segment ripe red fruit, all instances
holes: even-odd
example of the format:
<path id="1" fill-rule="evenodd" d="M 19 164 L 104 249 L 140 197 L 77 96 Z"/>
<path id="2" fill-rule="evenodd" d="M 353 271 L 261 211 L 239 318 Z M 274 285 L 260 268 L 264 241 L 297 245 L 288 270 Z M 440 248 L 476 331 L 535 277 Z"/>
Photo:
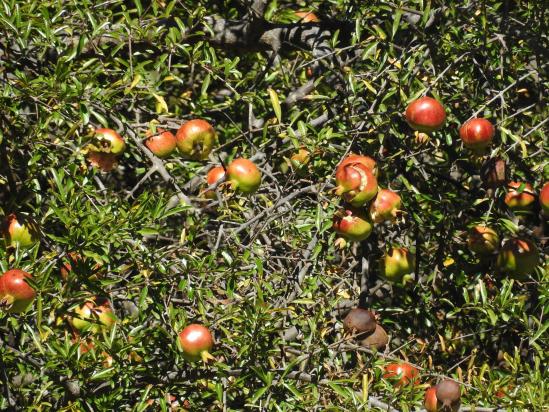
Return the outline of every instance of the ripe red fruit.
<path id="1" fill-rule="evenodd" d="M 495 129 L 491 122 L 483 118 L 473 118 L 462 125 L 459 131 L 460 137 L 466 147 L 476 152 L 481 153 L 491 145 L 495 133 Z"/>
<path id="2" fill-rule="evenodd" d="M 230 163 L 226 171 L 227 175 L 227 181 L 230 182 L 232 188 L 246 194 L 254 193 L 259 187 L 261 183 L 261 173 L 255 164 L 250 160 L 242 158 L 237 158 Z"/>
<path id="3" fill-rule="evenodd" d="M 349 208 L 342 213 L 340 212 L 336 212 L 333 217 L 333 229 L 347 239 L 353 241 L 362 241 L 369 237 L 372 231 L 372 225 L 365 212 L 353 208 Z"/>
<path id="4" fill-rule="evenodd" d="M 301 22 L 307 23 L 310 22 L 318 22 L 320 21 L 318 17 L 314 12 L 310 11 L 295 11 L 295 15 L 300 18 Z"/>
<path id="5" fill-rule="evenodd" d="M 190 361 L 197 361 L 201 359 L 205 362 L 213 358 L 208 352 L 213 348 L 214 343 L 212 335 L 208 328 L 199 324 L 190 324 L 179 333 L 179 340 L 183 353 L 184 358 Z"/>
<path id="6" fill-rule="evenodd" d="M 446 118 L 445 110 L 441 103 L 433 98 L 425 96 L 418 99 L 409 104 L 406 110 L 405 116 L 408 123 L 413 129 L 421 132 L 428 133 L 438 130 L 444 125 Z"/>
<path id="7" fill-rule="evenodd" d="M 210 186 L 225 178 L 225 174 L 226 174 L 225 170 L 223 166 L 216 166 L 210 170 L 207 174 L 206 179 L 207 185 Z M 215 192 L 212 190 L 207 190 L 203 193 L 205 197 L 211 199 L 215 199 Z"/>
<path id="8" fill-rule="evenodd" d="M 418 378 L 419 374 L 418 370 L 414 367 L 407 363 L 393 363 L 386 366 L 386 372 L 383 376 L 383 378 L 392 380 L 395 386 L 400 386 L 405 385 L 411 383 L 416 384 L 420 383 Z"/>
<path id="9" fill-rule="evenodd" d="M 347 314 L 343 321 L 343 327 L 346 332 L 356 335 L 356 339 L 361 339 L 374 332 L 377 324 L 374 313 L 366 309 L 360 308 L 354 308 Z"/>
<path id="10" fill-rule="evenodd" d="M 116 155 L 109 153 L 90 151 L 87 156 L 88 160 L 92 166 L 99 169 L 104 172 L 108 172 L 113 170 L 118 164 Z"/>
<path id="11" fill-rule="evenodd" d="M 351 153 L 344 159 L 341 162 L 336 169 L 336 175 L 341 172 L 344 167 L 349 164 L 358 163 L 362 164 L 372 171 L 376 177 L 378 172 L 376 162 L 372 157 L 356 154 Z"/>
<path id="12" fill-rule="evenodd" d="M 546 217 L 549 217 L 549 182 L 546 182 L 540 192 L 539 199 L 540 204 L 542 212 Z"/>
<path id="13" fill-rule="evenodd" d="M 370 216 L 375 223 L 379 223 L 388 220 L 394 221 L 396 219 L 397 213 L 401 206 L 401 199 L 398 194 L 388 189 L 379 190 L 375 199 L 370 208 Z"/>
<path id="14" fill-rule="evenodd" d="M 12 269 L 4 273 L 0 278 L 0 307 L 8 307 L 6 312 L 17 313 L 23 312 L 30 306 L 36 295 L 34 289 L 27 283 L 26 279 L 30 279 L 33 277 L 28 273 L 18 269 Z"/>
<path id="15" fill-rule="evenodd" d="M 117 132 L 112 129 L 104 128 L 100 128 L 95 131 L 95 139 L 98 143 L 93 151 L 108 153 L 115 155 L 119 155 L 123 153 L 126 148 L 126 144 L 124 140 Z"/>
<path id="16" fill-rule="evenodd" d="M 211 124 L 204 120 L 200 119 L 193 119 L 183 124 L 176 133 L 177 146 L 182 154 L 186 157 L 195 160 L 202 160 L 207 159 L 209 154 L 212 150 L 217 140 L 217 136 L 215 131 Z"/>
<path id="17" fill-rule="evenodd" d="M 150 151 L 158 157 L 163 158 L 168 156 L 173 153 L 177 146 L 177 141 L 175 136 L 170 131 L 166 131 L 162 129 L 158 129 L 156 134 L 150 136 L 145 142 L 145 144 Z"/>
<path id="18" fill-rule="evenodd" d="M 497 257 L 496 266 L 500 272 L 506 273 L 512 278 L 520 280 L 525 280 L 527 275 L 533 272 L 537 265 L 539 260 L 539 252 L 536 245 L 531 240 L 515 238 L 509 240 L 504 244 Z"/>
<path id="19" fill-rule="evenodd" d="M 1 231 L 5 241 L 8 246 L 24 248 L 29 248 L 35 245 L 40 240 L 40 236 L 38 224 L 29 217 L 23 214 L 18 214 L 12 213 L 6 217 L 1 227 Z"/>
<path id="20" fill-rule="evenodd" d="M 425 408 L 427 412 L 437 412 L 438 410 L 437 401 L 436 390 L 437 390 L 436 386 L 427 389 L 425 393 L 424 404 Z"/>
<path id="21" fill-rule="evenodd" d="M 499 245 L 500 240 L 498 234 L 492 229 L 488 227 L 479 225 L 472 228 L 469 232 L 467 243 L 470 250 L 475 253 L 483 255 L 487 255 L 495 252 Z"/>
<path id="22" fill-rule="evenodd" d="M 532 185 L 528 183 L 516 182 L 510 182 L 508 186 L 508 191 L 505 197 L 504 202 L 511 210 L 516 211 L 526 211 L 531 210 L 535 201 L 535 197 Z M 522 191 L 519 191 L 521 186 L 523 187 Z"/>
<path id="23" fill-rule="evenodd" d="M 336 173 L 336 188 L 335 193 L 353 206 L 360 207 L 364 205 L 376 195 L 378 189 L 377 180 L 372 171 L 362 163 L 350 163 L 340 167 Z"/>
<path id="24" fill-rule="evenodd" d="M 460 398 L 461 394 L 460 385 L 456 382 L 452 380 L 445 379 L 436 386 L 436 396 L 438 404 L 441 410 L 449 412 L 458 412 L 460 405 Z"/>
<path id="25" fill-rule="evenodd" d="M 381 276 L 386 279 L 393 282 L 401 282 L 413 272 L 415 267 L 415 255 L 411 253 L 405 248 L 392 248 L 381 261 Z"/>
<path id="26" fill-rule="evenodd" d="M 68 320 L 76 331 L 89 331 L 94 334 L 109 330 L 114 326 L 116 319 L 108 301 L 102 301 L 98 303 L 94 301 L 87 301 L 82 305 L 74 309 L 75 316 L 73 316 Z"/>

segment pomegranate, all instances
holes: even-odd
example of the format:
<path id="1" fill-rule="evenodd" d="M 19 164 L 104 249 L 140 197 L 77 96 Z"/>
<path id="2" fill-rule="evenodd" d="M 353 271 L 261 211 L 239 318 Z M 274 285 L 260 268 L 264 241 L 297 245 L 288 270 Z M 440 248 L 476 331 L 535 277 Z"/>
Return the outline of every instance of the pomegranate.
<path id="1" fill-rule="evenodd" d="M 415 267 L 415 255 L 411 253 L 405 248 L 392 248 L 385 256 L 381 263 L 381 276 L 386 279 L 393 282 L 401 282 L 413 272 Z"/>
<path id="2" fill-rule="evenodd" d="M 344 159 L 339 164 L 336 169 L 336 175 L 347 165 L 355 163 L 359 163 L 362 164 L 368 168 L 373 172 L 376 177 L 378 173 L 378 171 L 376 162 L 372 157 L 351 153 Z"/>
<path id="3" fill-rule="evenodd" d="M 420 383 L 418 378 L 419 374 L 418 370 L 414 367 L 407 363 L 393 363 L 386 366 L 386 372 L 383 376 L 383 378 L 391 380 L 395 386 L 400 386 L 405 385 L 411 383 L 416 384 Z"/>
<path id="4" fill-rule="evenodd" d="M 213 358 L 209 353 L 213 347 L 214 343 L 212 335 L 208 328 L 199 324 L 190 324 L 179 333 L 179 340 L 183 353 L 184 358 L 193 362 L 201 359 L 206 363 L 208 360 Z"/>
<path id="5" fill-rule="evenodd" d="M 206 179 L 207 185 L 210 186 L 225 178 L 225 174 L 226 174 L 224 166 L 216 166 L 210 170 L 207 174 Z M 215 199 L 216 197 L 214 190 L 207 190 L 203 193 L 205 197 L 211 199 Z"/>
<path id="6" fill-rule="evenodd" d="M 498 158 L 491 158 L 484 163 L 481 168 L 480 172 L 481 178 L 483 182 L 486 187 L 494 189 L 498 187 L 506 185 L 508 181 L 508 173 L 505 160 Z"/>
<path id="7" fill-rule="evenodd" d="M 116 321 L 116 318 L 107 300 L 100 300 L 100 302 L 90 301 L 85 302 L 84 304 L 74 309 L 75 316 L 73 316 L 68 320 L 76 331 L 88 331 L 94 334 L 110 330 L 114 325 Z"/>
<path id="8" fill-rule="evenodd" d="M 508 191 L 505 197 L 504 201 L 507 206 L 513 211 L 527 211 L 531 210 L 533 206 L 535 201 L 535 197 L 532 185 L 528 183 L 514 182 L 510 182 L 508 186 Z M 520 189 L 522 186 L 522 190 Z"/>
<path id="9" fill-rule="evenodd" d="M 217 136 L 215 131 L 211 124 L 204 120 L 200 119 L 193 119 L 183 124 L 176 133 L 177 146 L 182 154 L 186 157 L 195 160 L 202 160 L 206 159 L 212 150 L 216 142 Z"/>
<path id="10" fill-rule="evenodd" d="M 378 350 L 382 350 L 388 345 L 389 339 L 387 334 L 383 327 L 377 324 L 375 328 L 374 332 L 369 335 L 360 342 L 361 346 L 368 348 L 374 348 Z"/>
<path id="11" fill-rule="evenodd" d="M 387 220 L 394 221 L 401 206 L 401 199 L 398 194 L 388 189 L 379 190 L 375 199 L 370 208 L 370 215 L 374 223 L 379 223 Z"/>
<path id="12" fill-rule="evenodd" d="M 461 393 L 460 386 L 457 382 L 449 379 L 445 379 L 436 386 L 436 392 L 437 404 L 441 411 L 452 412 L 456 412 L 459 410 Z"/>
<path id="13" fill-rule="evenodd" d="M 301 22 L 305 23 L 314 22 L 318 22 L 320 21 L 318 17 L 314 12 L 310 11 L 295 11 L 295 15 L 299 18 Z"/>
<path id="14" fill-rule="evenodd" d="M 237 158 L 230 163 L 226 171 L 227 175 L 227 179 L 230 183 L 232 188 L 246 194 L 254 193 L 260 186 L 262 177 L 258 167 L 250 160 L 243 158 Z"/>
<path id="15" fill-rule="evenodd" d="M 30 279 L 33 277 L 28 273 L 18 269 L 11 269 L 0 276 L 0 308 L 7 308 L 6 312 L 17 313 L 22 313 L 28 308 L 35 298 L 36 294 L 33 288 L 27 283 L 26 279 Z"/>
<path id="16" fill-rule="evenodd" d="M 459 130 L 460 137 L 463 142 L 464 146 L 478 153 L 484 152 L 491 144 L 495 133 L 495 129 L 491 122 L 483 118 L 473 118 L 463 124 Z"/>
<path id="17" fill-rule="evenodd" d="M 87 158 L 92 167 L 98 168 L 100 170 L 104 172 L 109 172 L 116 168 L 118 164 L 117 157 L 115 154 L 91 151 L 87 154 Z"/>
<path id="18" fill-rule="evenodd" d="M 539 200 L 542 212 L 546 217 L 549 217 L 549 182 L 546 182 L 540 191 Z"/>
<path id="19" fill-rule="evenodd" d="M 354 308 L 347 314 L 343 321 L 343 326 L 345 331 L 354 335 L 356 335 L 356 339 L 362 339 L 375 331 L 377 325 L 374 313 L 366 309 L 360 308 Z"/>
<path id="20" fill-rule="evenodd" d="M 520 280 L 525 280 L 527 275 L 532 273 L 538 264 L 539 258 L 539 252 L 536 246 L 531 240 L 515 238 L 507 241 L 501 249 L 497 257 L 496 266 L 500 272 L 506 273 L 511 277 Z"/>
<path id="21" fill-rule="evenodd" d="M 95 131 L 95 139 L 98 144 L 93 146 L 96 148 L 92 151 L 114 154 L 112 155 L 119 155 L 123 153 L 126 148 L 126 144 L 123 138 L 115 131 L 111 129 L 105 128 L 100 128 Z"/>
<path id="22" fill-rule="evenodd" d="M 473 252 L 482 255 L 487 255 L 491 254 L 496 251 L 499 245 L 500 240 L 498 234 L 492 229 L 488 227 L 484 226 L 474 226 L 469 232 L 468 240 L 467 241 L 469 249 Z"/>
<path id="23" fill-rule="evenodd" d="M 436 386 L 435 386 L 428 388 L 425 392 L 424 404 L 426 412 L 438 412 L 437 400 L 436 391 L 437 390 Z"/>
<path id="24" fill-rule="evenodd" d="M 369 237 L 372 231 L 372 226 L 365 212 L 354 208 L 349 208 L 342 213 L 340 212 L 335 212 L 333 219 L 333 229 L 347 239 L 353 241 L 362 241 Z"/>
<path id="25" fill-rule="evenodd" d="M 335 192 L 339 196 L 343 196 L 344 199 L 354 207 L 360 207 L 364 205 L 376 195 L 378 189 L 377 180 L 372 171 L 367 167 L 361 163 L 351 163 L 343 166 L 336 173 L 336 182 L 337 186 Z"/>
<path id="26" fill-rule="evenodd" d="M 421 132 L 428 133 L 438 130 L 443 127 L 446 119 L 446 115 L 445 110 L 441 103 L 433 98 L 425 96 L 418 99 L 410 103 L 407 108 L 405 114 L 406 120 L 413 129 Z"/>
<path id="27" fill-rule="evenodd" d="M 149 131 L 148 134 L 148 138 L 145 142 L 145 144 L 150 151 L 157 156 L 163 159 L 173 153 L 177 146 L 177 141 L 174 135 L 170 131 L 166 131 L 162 129 L 158 129 L 156 134 L 152 135 Z"/>
<path id="28" fill-rule="evenodd" d="M 37 223 L 25 214 L 18 214 L 12 213 L 6 217 L 1 227 L 1 231 L 7 245 L 9 246 L 23 248 L 29 248 L 35 245 L 40 239 L 39 227 Z"/>

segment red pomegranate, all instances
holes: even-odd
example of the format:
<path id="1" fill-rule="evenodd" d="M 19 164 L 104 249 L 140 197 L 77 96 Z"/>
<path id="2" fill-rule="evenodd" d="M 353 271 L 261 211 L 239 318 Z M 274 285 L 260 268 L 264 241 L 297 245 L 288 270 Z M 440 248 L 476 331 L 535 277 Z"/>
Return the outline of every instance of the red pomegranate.
<path id="1" fill-rule="evenodd" d="M 383 376 L 383 378 L 391 380 L 395 386 L 400 386 L 405 385 L 411 383 L 415 385 L 419 384 L 419 371 L 414 367 L 407 363 L 393 363 L 386 366 L 386 372 Z"/>
<path id="2" fill-rule="evenodd" d="M 424 404 L 424 405 L 427 412 L 438 412 L 438 410 L 436 392 L 437 388 L 435 386 L 428 388 L 425 393 Z"/>
<path id="3" fill-rule="evenodd" d="M 360 207 L 364 205 L 376 195 L 378 189 L 377 180 L 372 171 L 362 163 L 352 163 L 342 166 L 336 173 L 336 188 L 335 193 L 353 206 Z"/>
<path id="4" fill-rule="evenodd" d="M 355 163 L 359 163 L 365 166 L 373 172 L 376 177 L 378 172 L 376 162 L 372 157 L 351 153 L 340 162 L 336 169 L 336 175 L 341 172 L 342 169 L 347 165 Z"/>
<path id="5" fill-rule="evenodd" d="M 213 358 L 209 352 L 213 347 L 214 343 L 212 335 L 208 328 L 199 324 L 190 324 L 179 333 L 179 340 L 185 359 L 193 362 L 201 359 L 205 362 Z"/>
<path id="6" fill-rule="evenodd" d="M 500 240 L 498 234 L 492 229 L 486 226 L 479 225 L 472 228 L 469 232 L 468 241 L 467 241 L 469 249 L 473 252 L 482 255 L 487 255 L 491 254 L 496 251 L 499 245 Z"/>
<path id="7" fill-rule="evenodd" d="M 148 138 L 145 142 L 145 144 L 150 151 L 157 156 L 163 159 L 173 153 L 177 146 L 177 141 L 174 135 L 170 131 L 166 131 L 162 129 L 158 129 L 156 134 L 152 135 L 149 131 Z"/>
<path id="8" fill-rule="evenodd" d="M 464 146 L 478 153 L 484 152 L 491 144 L 495 133 L 495 129 L 491 122 L 483 118 L 473 118 L 462 125 L 459 131 L 460 137 L 464 144 Z"/>
<path id="9" fill-rule="evenodd" d="M 379 190 L 375 199 L 370 206 L 370 216 L 375 223 L 379 223 L 387 220 L 394 221 L 401 206 L 401 199 L 398 194 L 388 189 Z"/>
<path id="10" fill-rule="evenodd" d="M 22 313 L 28 308 L 35 298 L 36 294 L 33 288 L 27 283 L 27 279 L 31 279 L 33 277 L 28 273 L 18 269 L 11 269 L 4 273 L 0 278 L 0 307 L 7 307 L 7 312 L 16 313 Z"/>
<path id="11" fill-rule="evenodd" d="M 126 144 L 124 140 L 117 132 L 112 129 L 106 128 L 100 128 L 95 131 L 95 140 L 98 141 L 94 151 L 113 154 L 114 155 L 119 155 L 123 153 L 126 148 Z"/>
<path id="12" fill-rule="evenodd" d="M 533 206 L 535 201 L 535 197 L 532 185 L 528 183 L 524 183 L 514 181 L 509 183 L 508 187 L 508 191 L 505 197 L 504 201 L 507 206 L 512 210 L 516 212 L 522 212 L 531 210 Z M 522 190 L 520 189 L 522 186 Z"/>
<path id="13" fill-rule="evenodd" d="M 207 186 L 210 186 L 225 178 L 225 174 L 226 174 L 224 166 L 216 166 L 210 170 L 207 174 L 206 179 Z M 215 199 L 216 197 L 214 190 L 207 190 L 203 193 L 205 197 L 211 199 Z"/>
<path id="14" fill-rule="evenodd" d="M 433 98 L 425 96 L 418 99 L 409 104 L 406 110 L 405 116 L 408 123 L 413 129 L 421 132 L 428 133 L 438 130 L 443 127 L 446 119 L 445 109 L 440 102 Z"/>
<path id="15" fill-rule="evenodd" d="M 227 174 L 227 179 L 233 189 L 245 194 L 250 194 L 256 192 L 260 185 L 262 177 L 259 168 L 251 161 L 244 158 L 237 158 L 232 161 L 227 168 L 226 172 Z"/>
<path id="16" fill-rule="evenodd" d="M 181 153 L 187 158 L 195 160 L 202 160 L 207 159 L 209 154 L 212 150 L 217 140 L 217 136 L 215 131 L 211 124 L 204 120 L 200 119 L 193 119 L 183 124 L 179 129 L 176 134 L 177 145 Z"/>
<path id="17" fill-rule="evenodd" d="M 358 242 L 364 240 L 370 236 L 373 227 L 364 211 L 353 208 L 349 208 L 342 213 L 340 212 L 335 212 L 333 219 L 333 229 L 338 233 L 349 240 Z"/>

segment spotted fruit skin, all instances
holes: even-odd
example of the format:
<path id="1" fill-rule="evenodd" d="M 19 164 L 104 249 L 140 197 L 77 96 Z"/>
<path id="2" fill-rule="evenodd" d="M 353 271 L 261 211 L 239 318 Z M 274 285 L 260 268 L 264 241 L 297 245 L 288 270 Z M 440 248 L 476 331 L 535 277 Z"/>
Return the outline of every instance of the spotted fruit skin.
<path id="1" fill-rule="evenodd" d="M 6 243 L 9 246 L 23 248 L 23 249 L 30 248 L 40 241 L 40 234 L 38 224 L 32 219 L 25 215 L 12 213 L 6 217 L 2 225 L 1 230 Z"/>
<path id="2" fill-rule="evenodd" d="M 405 276 L 410 274 L 414 271 L 415 265 L 415 255 L 411 253 L 405 248 L 392 248 L 385 256 L 382 261 L 381 274 L 383 278 L 392 282 L 402 282 Z"/>
<path id="3" fill-rule="evenodd" d="M 169 131 L 166 131 L 162 129 L 158 129 L 156 134 L 149 137 L 145 142 L 146 147 L 154 154 L 158 157 L 163 158 L 167 157 L 172 154 L 175 150 L 177 146 L 177 141 L 175 135 Z"/>
<path id="4" fill-rule="evenodd" d="M 495 128 L 489 120 L 482 118 L 474 118 L 464 123 L 460 128 L 459 134 L 464 146 L 476 152 L 484 152 L 492 143 L 495 132 Z"/>
<path id="5" fill-rule="evenodd" d="M 504 244 L 499 253 L 496 262 L 496 266 L 499 271 L 510 276 L 512 278 L 519 280 L 525 280 L 528 274 L 531 274 L 535 269 L 539 261 L 539 251 L 535 243 L 527 239 L 514 238 L 509 240 Z"/>
<path id="6" fill-rule="evenodd" d="M 126 144 L 124 140 L 117 132 L 112 129 L 106 128 L 100 128 L 95 131 L 95 138 L 98 142 L 98 152 L 110 153 L 117 156 L 123 153 L 126 148 Z"/>
<path id="7" fill-rule="evenodd" d="M 182 154 L 187 158 L 195 160 L 202 160 L 207 159 L 217 140 L 217 135 L 212 125 L 208 122 L 202 119 L 193 119 L 183 124 L 176 133 L 177 146 Z"/>
<path id="8" fill-rule="evenodd" d="M 416 368 L 411 365 L 407 363 L 393 363 L 386 366 L 386 373 L 382 376 L 386 379 L 389 379 L 393 381 L 395 386 L 399 386 L 406 385 L 412 383 L 415 385 L 419 383 L 419 372 Z M 398 380 L 395 378 L 399 378 Z"/>
<path id="9" fill-rule="evenodd" d="M 374 223 L 379 223 L 385 221 L 394 221 L 401 206 L 401 197 L 396 193 L 388 189 L 379 190 L 375 199 L 370 206 L 370 215 Z"/>
<path id="10" fill-rule="evenodd" d="M 539 200 L 542 212 L 545 217 L 549 217 L 549 182 L 546 182 L 540 191 Z"/>
<path id="11" fill-rule="evenodd" d="M 516 182 L 514 181 L 509 183 L 508 187 L 508 191 L 504 199 L 505 204 L 514 212 L 528 211 L 532 209 L 536 198 L 535 197 L 532 185 L 528 183 Z M 524 184 L 523 192 L 519 192 L 520 187 Z"/>
<path id="12" fill-rule="evenodd" d="M 342 213 L 336 212 L 333 218 L 333 229 L 345 238 L 349 240 L 358 242 L 367 239 L 371 234 L 373 227 L 367 216 L 363 211 L 353 208 L 349 208 Z"/>
<path id="13" fill-rule="evenodd" d="M 435 99 L 427 96 L 418 99 L 409 104 L 405 113 L 406 120 L 410 126 L 415 130 L 426 133 L 430 133 L 440 129 L 444 126 L 446 119 L 446 114 L 443 105 Z"/>
<path id="14" fill-rule="evenodd" d="M 6 312 L 13 313 L 20 313 L 25 312 L 32 303 L 35 298 L 36 294 L 35 290 L 27 283 L 27 279 L 31 279 L 33 277 L 28 273 L 19 269 L 11 269 L 0 276 L 0 308 L 6 305 L 12 305 L 7 308 Z"/>
<path id="15" fill-rule="evenodd" d="M 184 358 L 190 361 L 197 361 L 204 358 L 204 353 L 207 353 L 211 351 L 214 345 L 213 337 L 209 329 L 202 325 L 198 324 L 190 324 L 181 331 L 178 337 L 183 353 Z"/>
<path id="16" fill-rule="evenodd" d="M 356 208 L 363 206 L 375 196 L 378 190 L 377 180 L 370 168 L 360 163 L 351 163 L 345 165 L 336 172 L 336 188 L 335 192 L 338 196 L 342 196 L 344 200 Z"/>
<path id="17" fill-rule="evenodd" d="M 469 232 L 467 243 L 470 250 L 476 254 L 485 255 L 489 255 L 493 253 L 497 250 L 500 241 L 499 236 L 492 228 L 485 226 L 478 225 L 472 228 Z"/>
<path id="18" fill-rule="evenodd" d="M 251 161 L 244 158 L 237 158 L 230 163 L 227 169 L 227 179 L 230 183 L 233 189 L 244 194 L 251 194 L 257 191 L 261 184 L 262 177 L 259 168 Z"/>
<path id="19" fill-rule="evenodd" d="M 438 412 L 438 410 L 436 392 L 437 388 L 434 386 L 429 388 L 428 388 L 425 393 L 424 404 L 425 410 L 428 412 Z"/>
<path id="20" fill-rule="evenodd" d="M 70 322 L 75 329 L 81 332 L 89 331 L 93 334 L 95 334 L 112 329 L 112 328 L 116 322 L 116 318 L 109 304 L 106 302 L 98 304 L 92 301 L 88 301 L 74 310 L 75 315 L 70 318 Z"/>

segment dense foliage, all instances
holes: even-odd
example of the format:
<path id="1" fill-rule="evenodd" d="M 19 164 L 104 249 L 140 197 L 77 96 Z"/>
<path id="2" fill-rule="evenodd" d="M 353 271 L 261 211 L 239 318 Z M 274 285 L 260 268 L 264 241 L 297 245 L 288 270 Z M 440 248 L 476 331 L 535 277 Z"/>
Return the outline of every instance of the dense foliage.
<path id="1" fill-rule="evenodd" d="M 25 313 L 0 312 L 0 409 L 23 410 L 376 410 L 422 408 L 425 388 L 446 376 L 462 382 L 462 405 L 534 411 L 547 406 L 548 229 L 536 196 L 549 176 L 547 149 L 547 88 L 548 12 L 543 3 L 512 0 L 447 2 L 434 0 L 288 2 L 284 1 L 120 0 L 3 0 L 0 4 L 0 214 L 34 220 L 41 239 L 28 249 L 7 240 L 0 245 L 0 273 L 15 268 L 30 272 L 37 297 Z M 379 186 L 397 191 L 403 202 L 396 222 L 375 223 L 372 234 L 363 242 L 340 241 L 332 228 L 332 216 L 343 204 L 334 191 L 334 169 L 349 151 L 376 158 Z M 142 144 L 147 134 L 160 128 L 176 132 L 185 120 L 204 118 L 214 126 L 219 141 L 207 160 L 187 160 L 177 153 L 159 160 Z M 496 252 L 483 257 L 470 251 L 467 230 L 480 223 L 492 227 L 500 237 L 496 248 L 515 236 L 531 241 L 541 251 L 537 268 L 519 279 L 496 267 Z M 253 159 L 263 173 L 258 192 L 246 196 L 220 184 L 214 198 L 203 196 L 207 170 L 238 157 Z M 360 347 L 341 325 L 347 309 L 358 305 L 372 309 L 391 338 L 387 350 L 378 352 Z M 487 187 L 486 161 L 503 158 L 510 180 L 532 184 L 536 202 L 527 211 L 512 211 L 504 201 L 507 186 Z M 403 118 L 408 103 L 425 94 L 436 98 L 446 107 L 447 123 L 429 136 L 415 133 Z M 113 171 L 102 172 L 88 163 L 94 128 L 114 128 L 128 145 Z M 205 324 L 215 336 L 210 363 L 185 360 L 177 335 L 189 323 Z M 415 276 L 403 284 L 382 279 L 379 261 L 393 245 L 415 252 Z M 493 143 L 482 155 L 463 147 L 458 127 L 473 116 L 488 118 L 497 128 Z M 74 321 L 88 300 L 112 307 L 116 320 L 111 327 L 76 328 Z M 405 359 L 420 369 L 419 385 L 394 386 L 383 376 L 385 364 Z M 314 10 L 320 21 L 306 22 L 295 10 Z M 288 160 L 301 149 L 309 151 L 305 165 Z"/>

